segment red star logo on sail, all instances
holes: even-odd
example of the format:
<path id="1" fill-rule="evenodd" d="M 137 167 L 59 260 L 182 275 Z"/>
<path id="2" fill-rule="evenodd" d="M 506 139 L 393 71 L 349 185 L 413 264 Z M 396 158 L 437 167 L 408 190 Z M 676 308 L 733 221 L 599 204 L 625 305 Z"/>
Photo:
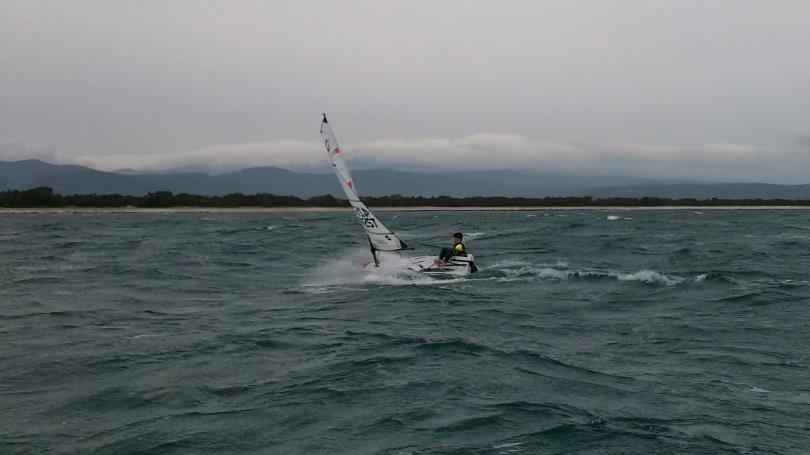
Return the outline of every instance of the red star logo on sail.
<path id="1" fill-rule="evenodd" d="M 347 185 L 352 189 L 354 189 L 353 186 L 353 185 L 352 181 L 347 181 Z"/>
<path id="2" fill-rule="evenodd" d="M 339 148 L 335 148 L 333 152 L 333 156 L 338 154 L 340 153 L 340 149 Z"/>

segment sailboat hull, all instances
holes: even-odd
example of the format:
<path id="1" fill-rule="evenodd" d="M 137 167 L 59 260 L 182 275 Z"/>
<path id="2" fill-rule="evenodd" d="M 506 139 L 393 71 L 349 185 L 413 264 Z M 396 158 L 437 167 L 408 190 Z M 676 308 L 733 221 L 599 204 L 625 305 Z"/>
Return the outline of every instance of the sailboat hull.
<path id="1" fill-rule="evenodd" d="M 420 256 L 408 258 L 407 263 L 407 268 L 412 271 L 428 275 L 459 276 L 466 276 L 474 273 L 477 269 L 475 265 L 473 256 L 468 254 L 467 256 L 455 256 L 449 261 L 442 265 L 437 265 L 435 262 L 438 257 L 434 255 L 428 256 Z"/>

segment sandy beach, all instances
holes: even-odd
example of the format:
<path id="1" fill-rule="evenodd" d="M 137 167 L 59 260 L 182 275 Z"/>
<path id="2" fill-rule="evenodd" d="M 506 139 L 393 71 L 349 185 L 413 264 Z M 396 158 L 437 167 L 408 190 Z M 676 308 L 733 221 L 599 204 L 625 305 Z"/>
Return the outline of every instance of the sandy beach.
<path id="1" fill-rule="evenodd" d="M 117 213 L 147 214 L 152 213 L 158 214 L 165 213 L 245 213 L 334 212 L 351 210 L 347 208 L 323 207 L 239 207 L 227 208 L 205 207 L 142 208 L 136 207 L 118 207 L 100 208 L 78 207 L 61 207 L 57 208 L 0 208 L 0 214 L 94 214 Z M 420 207 L 371 207 L 374 211 L 383 212 L 463 212 L 480 211 L 484 212 L 499 211 L 524 211 L 528 212 L 539 211 L 581 211 L 585 210 L 600 211 L 655 211 L 678 210 L 797 210 L 810 210 L 810 206 L 669 206 L 647 207 L 600 207 L 596 206 L 576 207 L 449 207 L 422 206 Z"/>

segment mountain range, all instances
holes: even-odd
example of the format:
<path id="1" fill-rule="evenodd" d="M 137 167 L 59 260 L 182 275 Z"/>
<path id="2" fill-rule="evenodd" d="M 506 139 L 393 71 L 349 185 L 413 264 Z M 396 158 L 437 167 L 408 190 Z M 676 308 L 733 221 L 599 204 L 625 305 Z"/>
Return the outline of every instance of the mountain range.
<path id="1" fill-rule="evenodd" d="M 426 173 L 375 169 L 354 171 L 354 180 L 362 195 L 377 196 L 399 194 L 407 196 L 481 196 L 536 197 L 552 196 L 635 197 L 756 199 L 810 199 L 810 185 L 782 185 L 759 183 L 705 183 L 659 180 L 617 176 L 585 176 L 550 174 L 546 175 L 514 170 L 469 171 Z M 0 161 L 0 190 L 27 189 L 46 186 L 61 194 L 115 194 L 138 195 L 159 191 L 208 195 L 269 193 L 305 197 L 329 194 L 338 197 L 344 197 L 333 173 L 296 172 L 276 167 L 258 167 L 222 174 L 194 172 L 140 173 L 130 170 L 108 172 L 77 165 L 59 165 L 36 160 Z"/>

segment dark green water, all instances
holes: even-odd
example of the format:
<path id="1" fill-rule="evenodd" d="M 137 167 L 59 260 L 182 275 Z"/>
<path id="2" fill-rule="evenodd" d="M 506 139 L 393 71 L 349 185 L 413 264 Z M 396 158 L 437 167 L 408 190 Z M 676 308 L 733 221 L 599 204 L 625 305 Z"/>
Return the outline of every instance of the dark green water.
<path id="1" fill-rule="evenodd" d="M 145 214 L 1 215 L 0 229 L 0 453 L 290 453 L 317 454 L 724 453 L 735 454 L 808 453 L 810 443 L 810 211 L 573 211 L 522 213 L 382 213 L 381 217 L 421 253 L 433 252 L 460 229 L 483 271 L 465 280 L 439 280 L 399 274 L 393 266 L 365 272 L 357 266 L 369 259 L 361 232 L 351 212 L 263 214 Z"/>

